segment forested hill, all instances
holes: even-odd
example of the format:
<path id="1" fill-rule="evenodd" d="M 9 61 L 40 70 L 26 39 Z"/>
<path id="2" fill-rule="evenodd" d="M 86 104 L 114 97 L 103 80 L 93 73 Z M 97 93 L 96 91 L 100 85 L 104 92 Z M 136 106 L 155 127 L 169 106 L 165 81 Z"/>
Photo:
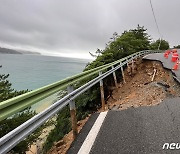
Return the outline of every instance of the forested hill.
<path id="1" fill-rule="evenodd" d="M 13 49 L 3 48 L 0 47 L 0 54 L 41 54 L 37 52 L 25 51 L 18 51 Z"/>
<path id="2" fill-rule="evenodd" d="M 0 54 L 23 54 L 15 50 L 5 48 L 1 48 L 0 46 Z"/>

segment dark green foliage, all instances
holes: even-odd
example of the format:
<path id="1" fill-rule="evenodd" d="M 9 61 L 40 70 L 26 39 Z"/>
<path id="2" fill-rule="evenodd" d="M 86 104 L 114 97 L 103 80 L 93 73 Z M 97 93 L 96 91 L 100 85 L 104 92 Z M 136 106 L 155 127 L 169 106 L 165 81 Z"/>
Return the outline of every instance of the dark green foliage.
<path id="1" fill-rule="evenodd" d="M 176 45 L 178 46 L 174 46 L 174 48 L 180 49 L 180 45 Z"/>
<path id="2" fill-rule="evenodd" d="M 6 134 L 11 131 L 11 130 L 16 128 L 17 127 L 21 124 L 21 121 L 25 121 L 32 117 L 34 115 L 36 114 L 28 109 L 26 111 L 15 114 L 13 117 L 6 119 L 0 122 L 0 137 L 1 137 L 5 134 Z"/>
<path id="3" fill-rule="evenodd" d="M 14 97 L 22 94 L 28 92 L 28 90 L 17 91 L 11 88 L 12 84 L 8 81 L 9 74 L 5 75 L 6 74 L 0 74 L 0 102 L 1 102 Z"/>
<path id="4" fill-rule="evenodd" d="M 45 154 L 51 147 L 52 147 L 54 142 L 56 142 L 60 140 L 64 137 L 64 135 L 68 133 L 71 129 L 70 116 L 69 109 L 70 108 L 66 107 L 58 114 L 56 122 L 55 127 L 49 134 L 43 148 Z"/>
<path id="5" fill-rule="evenodd" d="M 155 50 L 157 50 L 158 48 L 158 46 L 160 51 L 161 50 L 165 50 L 169 49 L 169 43 L 165 40 L 161 40 L 161 45 L 160 42 L 160 39 L 156 40 L 155 42 L 151 43 L 150 49 Z M 160 48 L 159 45 L 160 44 L 160 46 Z"/>
<path id="6" fill-rule="evenodd" d="M 4 121 L 0 121 L 0 137 L 4 136 L 6 134 L 12 130 L 16 128 L 24 122 L 26 121 L 35 115 L 35 112 L 31 111 L 29 110 L 31 109 L 28 109 L 22 112 L 20 112 L 16 114 L 13 117 L 3 120 Z M 12 149 L 11 153 L 15 153 L 24 154 L 26 150 L 27 151 L 29 146 L 34 142 L 36 141 L 41 132 L 41 129 L 43 128 L 40 128 L 37 130 L 26 138 L 26 139 L 22 141 L 16 146 Z"/>
<path id="7" fill-rule="evenodd" d="M 35 115 L 36 113 L 30 110 L 31 109 L 27 109 L 14 115 L 13 116 L 2 121 L 0 121 L 0 137 L 4 136 L 6 134 L 20 125 Z M 17 91 L 11 88 L 11 84 L 12 85 L 8 80 L 9 75 L 1 74 L 0 77 L 0 103 L 6 100 L 22 94 L 27 92 L 29 90 Z M 27 151 L 29 146 L 37 139 L 41 132 L 42 128 L 42 127 L 38 129 L 35 132 L 30 135 L 24 140 L 20 142 L 17 146 L 12 149 L 11 153 L 15 153 L 24 154 L 26 150 Z"/>
<path id="8" fill-rule="evenodd" d="M 93 87 L 83 94 L 79 96 L 76 100 L 77 104 L 76 102 L 77 106 L 76 105 L 77 109 L 77 120 L 81 120 L 85 118 L 86 116 L 87 118 L 87 115 L 93 111 L 96 111 L 99 107 L 100 109 L 101 104 L 100 95 L 100 90 L 98 85 L 97 85 Z"/>
<path id="9" fill-rule="evenodd" d="M 95 68 L 102 65 L 109 63 L 127 56 L 135 52 L 142 51 L 140 50 L 145 50 L 150 48 L 150 40 L 149 36 L 146 32 L 146 28 L 145 30 L 144 27 L 140 27 L 138 24 L 138 28 L 127 31 L 124 31 L 120 36 L 116 33 L 113 34 L 113 36 L 108 44 L 106 44 L 106 48 L 103 51 L 99 49 L 100 50 L 97 50 L 102 52 L 98 52 L 98 55 L 96 59 L 86 67 L 85 71 L 91 69 Z"/>

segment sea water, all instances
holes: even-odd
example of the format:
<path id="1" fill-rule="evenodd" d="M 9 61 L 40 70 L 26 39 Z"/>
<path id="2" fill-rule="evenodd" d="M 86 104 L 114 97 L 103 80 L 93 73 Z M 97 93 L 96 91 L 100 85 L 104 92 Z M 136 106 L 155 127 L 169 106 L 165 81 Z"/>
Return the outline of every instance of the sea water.
<path id="1" fill-rule="evenodd" d="M 12 87 L 16 90 L 26 90 L 24 89 L 32 90 L 45 86 L 54 82 L 59 81 L 67 77 L 69 77 L 78 73 L 82 72 L 83 70 L 90 60 L 81 59 L 69 58 L 60 57 L 56 57 L 37 55 L 27 55 L 7 54 L 0 54 L 0 65 L 2 65 L 2 68 L 0 68 L 0 74 L 9 74 L 9 76 L 8 80 L 12 83 Z M 52 96 L 51 96 L 44 100 L 32 106 L 32 108 L 35 108 L 37 112 L 39 112 L 43 110 L 53 103 L 54 100 L 57 94 Z"/>
<path id="2" fill-rule="evenodd" d="M 27 55 L 7 54 L 0 54 L 0 65 L 2 65 L 2 68 L 0 68 L 0 74 L 10 74 L 9 78 L 8 78 L 11 83 L 12 83 L 12 87 L 17 90 L 24 90 L 26 89 L 33 90 L 52 83 L 61 80 L 65 78 L 76 74 L 82 72 L 85 67 L 89 61 L 88 60 L 80 59 L 69 58 L 59 57 L 44 56 L 38 55 Z"/>

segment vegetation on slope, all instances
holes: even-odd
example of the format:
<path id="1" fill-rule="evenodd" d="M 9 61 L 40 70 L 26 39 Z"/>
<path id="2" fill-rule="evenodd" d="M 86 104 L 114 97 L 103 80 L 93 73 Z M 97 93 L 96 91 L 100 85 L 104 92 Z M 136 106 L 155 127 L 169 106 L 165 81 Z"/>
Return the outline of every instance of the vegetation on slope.
<path id="1" fill-rule="evenodd" d="M 178 46 L 174 46 L 174 48 L 180 49 L 180 45 L 176 45 Z"/>
<path id="2" fill-rule="evenodd" d="M 5 48 L 1 48 L 0 46 L 0 54 L 23 54 L 15 50 Z"/>
<path id="3" fill-rule="evenodd" d="M 32 111 L 29 108 L 25 110 L 14 115 L 13 116 L 1 121 L 0 122 L 0 138 L 26 121 L 35 115 L 36 113 Z M 17 91 L 11 88 L 12 84 L 8 81 L 9 74 L 5 75 L 6 74 L 0 74 L 0 103 L 3 101 L 25 93 L 29 91 L 27 90 Z M 15 147 L 11 150 L 11 153 L 14 153 L 23 154 L 28 150 L 30 145 L 37 139 L 41 132 L 42 128 L 42 127 L 38 129 L 33 133 L 34 134 L 29 135 L 26 139 L 22 141 Z"/>
<path id="4" fill-rule="evenodd" d="M 0 54 L 31 54 L 35 55 L 33 54 L 40 55 L 40 53 L 36 52 L 27 51 L 23 50 L 17 50 L 5 48 L 0 47 Z"/>
<path id="5" fill-rule="evenodd" d="M 164 50 L 169 49 L 169 43 L 165 40 L 162 39 L 162 40 L 159 39 L 151 43 L 151 47 L 150 48 L 151 50 L 155 50 L 158 49 L 159 46 L 159 50 Z"/>

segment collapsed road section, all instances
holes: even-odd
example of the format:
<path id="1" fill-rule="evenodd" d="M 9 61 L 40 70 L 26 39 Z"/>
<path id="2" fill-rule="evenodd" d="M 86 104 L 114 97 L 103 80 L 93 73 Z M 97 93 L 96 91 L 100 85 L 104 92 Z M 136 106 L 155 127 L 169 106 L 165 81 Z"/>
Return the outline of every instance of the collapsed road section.
<path id="1" fill-rule="evenodd" d="M 163 62 L 151 59 L 147 56 L 132 63 L 129 63 L 127 68 L 124 72 L 125 76 L 125 84 L 123 81 L 118 84 L 118 87 L 112 87 L 113 91 L 106 103 L 107 114 L 101 122 L 97 122 L 102 112 L 99 114 L 93 114 L 86 123 L 76 139 L 66 153 L 82 153 L 82 151 L 87 151 L 92 154 L 101 153 L 109 154 L 110 153 L 172 153 L 172 151 L 167 151 L 173 147 L 167 147 L 163 149 L 164 144 L 171 145 L 171 143 L 179 143 L 180 137 L 178 134 L 180 133 L 179 119 L 180 115 L 180 90 L 179 83 L 174 80 L 175 75 L 170 68 L 164 67 Z M 97 128 L 99 130 L 95 130 L 97 123 L 103 124 Z M 93 133 L 93 141 L 88 140 Z M 173 153 L 179 153 L 175 147 Z M 59 152 L 56 147 L 53 152 Z M 157 58 L 157 54 L 152 56 Z M 164 58 L 162 53 L 161 57 Z"/>
<path id="2" fill-rule="evenodd" d="M 129 68 L 125 70 L 125 73 L 126 83 L 121 82 L 119 85 L 119 88 L 114 89 L 112 93 L 112 95 L 107 102 L 107 108 L 111 110 L 118 110 L 116 109 L 122 110 L 126 109 L 130 107 L 149 106 L 156 105 L 160 103 L 166 98 L 176 97 L 180 96 L 180 88 L 179 83 L 174 80 L 175 76 L 173 72 L 169 69 L 163 67 L 163 63 L 159 61 L 154 61 L 147 59 L 144 58 L 143 60 L 140 60 L 135 63 L 134 64 L 134 69 L 132 72 L 131 64 L 129 64 Z M 154 57 L 157 57 L 156 54 L 153 54 Z M 163 53 L 161 56 L 163 57 Z"/>

